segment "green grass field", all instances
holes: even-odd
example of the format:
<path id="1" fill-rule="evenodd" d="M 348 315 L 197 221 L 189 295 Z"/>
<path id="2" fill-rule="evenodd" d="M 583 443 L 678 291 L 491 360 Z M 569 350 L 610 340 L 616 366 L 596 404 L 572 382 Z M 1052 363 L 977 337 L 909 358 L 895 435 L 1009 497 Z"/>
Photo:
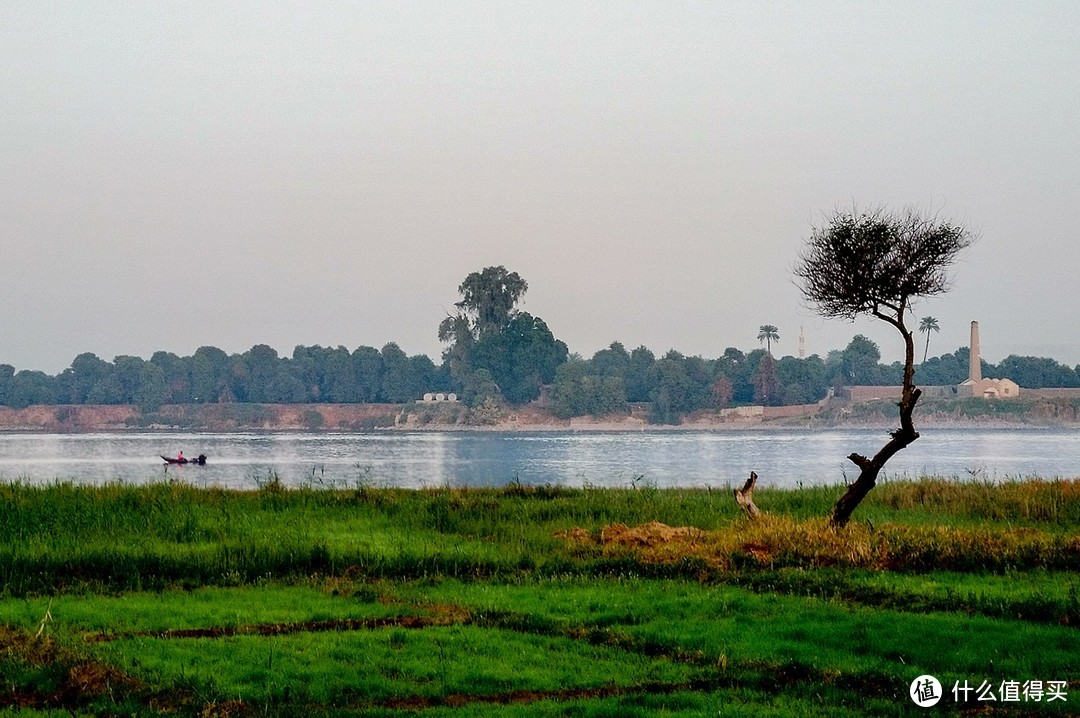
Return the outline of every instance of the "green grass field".
<path id="1" fill-rule="evenodd" d="M 286 489 L 272 480 L 255 491 L 228 491 L 165 483 L 138 486 L 0 485 L 0 709 L 11 715 L 387 716 L 424 715 L 724 716 L 1077 715 L 1080 707 L 1080 481 L 961 482 L 928 479 L 879 485 L 843 531 L 831 530 L 824 519 L 841 488 L 757 489 L 764 520 L 750 524 L 738 511 L 729 491 L 506 486 L 486 490 Z M 937 707 L 920 709 L 907 695 L 914 678 L 935 675 L 944 695 Z"/>

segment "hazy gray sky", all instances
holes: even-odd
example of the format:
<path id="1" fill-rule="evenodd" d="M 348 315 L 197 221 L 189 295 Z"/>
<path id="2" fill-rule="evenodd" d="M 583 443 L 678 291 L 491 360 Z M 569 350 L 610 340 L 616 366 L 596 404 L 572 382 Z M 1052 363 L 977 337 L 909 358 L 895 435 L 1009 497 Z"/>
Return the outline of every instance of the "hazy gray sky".
<path id="1" fill-rule="evenodd" d="M 901 357 L 900 336 L 886 325 L 821 320 L 802 304 L 789 270 L 812 225 L 836 207 L 914 204 L 974 227 L 982 237 L 956 268 L 953 292 L 915 308 L 940 320 L 931 354 L 967 346 L 969 321 L 979 319 L 985 358 L 1029 353 L 1079 363 L 1080 2 L 554 2 L 57 2 L 0 0 L 0 301 L 0 362 L 55 373 L 85 350 L 106 358 L 165 349 L 186 356 L 205 343 L 236 353 L 263 342 L 288 355 L 296 344 L 356 347 L 397 341 L 408 354 L 440 355 L 436 332 L 466 273 L 502 263 L 531 285 L 522 308 L 545 319 L 557 337 L 586 357 L 611 342 L 716 357 L 728 346 L 754 349 L 759 324 L 779 327 L 779 353 L 795 353 L 801 324 L 808 354 L 843 347 L 858 332 L 872 337 L 889 360 Z"/>

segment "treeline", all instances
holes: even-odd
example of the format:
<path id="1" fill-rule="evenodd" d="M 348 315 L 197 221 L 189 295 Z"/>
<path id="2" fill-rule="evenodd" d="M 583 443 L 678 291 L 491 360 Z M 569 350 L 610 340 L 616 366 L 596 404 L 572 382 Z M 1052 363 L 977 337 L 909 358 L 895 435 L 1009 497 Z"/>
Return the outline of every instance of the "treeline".
<path id="1" fill-rule="evenodd" d="M 572 354 L 540 318 L 515 308 L 529 287 L 521 276 L 499 265 L 469 274 L 458 289 L 462 299 L 438 327 L 439 340 L 447 345 L 438 365 L 426 355 L 407 356 L 397 344 L 353 349 L 296 346 L 291 357 L 281 357 L 268 345 L 256 345 L 244 353 L 230 355 L 217 347 L 203 346 L 188 358 L 161 351 L 146 360 L 133 356 L 118 356 L 110 363 L 89 352 L 77 356 L 70 367 L 56 376 L 0 364 L 0 405 L 20 408 L 37 404 L 131 404 L 151 413 L 164 404 L 244 403 L 406 403 L 420 399 L 427 392 L 456 392 L 468 406 L 496 412 L 504 405 L 521 405 L 545 396 L 558 417 L 625 412 L 632 403 L 648 404 L 652 422 L 677 423 L 681 415 L 704 409 L 753 404 L 777 406 L 812 403 L 843 386 L 902 384 L 902 363 L 882 364 L 878 346 L 859 334 L 843 349 L 821 356 L 773 358 L 771 346 L 780 339 L 776 326 L 762 325 L 758 340 L 768 347 L 747 352 L 731 347 L 715 360 L 670 351 L 659 358 L 645 346 L 629 351 L 618 341 L 587 359 Z M 1080 366 L 1071 369 L 1049 358 L 1010 356 L 997 366 L 982 362 L 983 377 L 1008 378 L 1025 388 L 1080 387 Z M 922 386 L 960 384 L 968 375 L 968 348 L 930 359 L 917 366 L 915 381 Z"/>
<path id="2" fill-rule="evenodd" d="M 587 360 L 575 356 L 558 369 L 552 392 L 553 411 L 561 417 L 607 413 L 624 409 L 627 403 L 648 402 L 653 422 L 677 422 L 679 415 L 704 409 L 753 404 L 772 406 L 813 403 L 825 397 L 830 389 L 838 390 L 846 386 L 901 385 L 904 365 L 900 362 L 883 365 L 878 345 L 864 336 L 856 335 L 845 349 L 830 351 L 825 358 L 815 355 L 802 359 L 787 355 L 777 360 L 760 348 L 746 353 L 736 348 L 727 348 L 721 357 L 711 360 L 670 351 L 658 359 L 644 346 L 629 352 L 618 342 Z M 1080 387 L 1080 367 L 1070 368 L 1051 359 L 1013 355 L 996 365 L 981 361 L 983 377 L 1009 378 L 1026 388 Z M 931 358 L 916 367 L 916 382 L 923 386 L 960 384 L 969 376 L 969 348 L 963 347 L 950 354 Z"/>
<path id="3" fill-rule="evenodd" d="M 991 364 L 983 360 L 981 364 L 983 377 L 1011 379 L 1021 387 L 1033 389 L 1055 387 L 1080 388 L 1080 365 L 1071 368 L 1051 358 L 1010 355 L 997 364 Z M 940 385 L 957 383 L 967 378 L 970 354 L 968 347 L 962 347 L 953 353 L 931 358 L 917 367 L 916 380 L 925 385 Z"/>
<path id="4" fill-rule="evenodd" d="M 90 353 L 79 354 L 68 369 L 52 377 L 40 371 L 15 371 L 10 365 L 0 365 L 0 404 L 18 408 L 36 404 L 134 404 L 145 412 L 156 411 L 161 405 L 238 402 L 265 403 L 402 403 L 415 400 L 425 392 L 451 390 L 449 371 L 424 355 L 409 356 L 392 342 L 379 349 L 364 345 L 351 351 L 342 347 L 332 348 L 296 346 L 292 357 L 282 357 L 268 345 L 256 345 L 244 353 L 230 355 L 215 346 L 200 347 L 191 357 L 158 351 L 148 361 L 134 356 L 119 356 L 109 363 Z"/>
<path id="5" fill-rule="evenodd" d="M 379 349 L 364 345 L 350 351 L 344 347 L 297 346 L 290 357 L 281 356 L 270 346 L 258 345 L 243 353 L 230 355 L 213 345 L 199 348 L 191 357 L 160 351 L 147 360 L 133 356 L 118 356 L 110 363 L 91 353 L 79 354 L 68 368 L 55 376 L 0 364 L 0 405 L 18 408 L 36 404 L 131 404 L 152 412 L 164 404 L 230 403 L 408 403 L 432 391 L 456 391 L 468 405 L 490 402 L 521 405 L 539 397 L 546 386 L 553 411 L 562 417 L 626 411 L 629 403 L 649 404 L 653 422 L 675 422 L 682 413 L 746 404 L 785 405 L 810 403 L 823 398 L 831 387 L 900 384 L 902 364 L 881 364 L 878 345 L 859 334 L 844 349 L 800 359 L 789 355 L 775 360 L 764 348 L 747 352 L 731 347 L 715 360 L 670 351 L 658 357 L 644 346 L 629 351 L 618 341 L 587 359 L 566 353 L 541 320 L 521 312 L 507 326 L 512 328 L 477 342 L 456 358 L 465 367 L 455 379 L 450 351 L 438 365 L 425 355 L 409 356 L 392 342 Z M 1008 377 L 1025 388 L 1080 387 L 1078 371 L 1046 358 L 1010 356 L 997 365 L 982 362 L 982 376 Z M 968 375 L 968 347 L 918 364 L 915 378 L 920 385 L 950 385 L 962 382 Z"/>
<path id="6" fill-rule="evenodd" d="M 681 415 L 705 409 L 719 409 L 735 405 L 759 404 L 773 406 L 813 403 L 825 397 L 830 387 L 837 387 L 857 381 L 866 384 L 879 382 L 899 383 L 901 368 L 881 365 L 877 345 L 858 335 L 844 351 L 831 352 L 826 359 L 815 355 L 802 359 L 788 355 L 778 360 L 763 348 L 745 352 L 731 346 L 717 359 L 687 356 L 673 350 L 658 358 L 648 348 L 640 347 L 629 352 L 617 341 L 587 360 L 575 357 L 559 368 L 552 390 L 552 407 L 557 416 L 566 417 L 587 414 L 602 414 L 624 409 L 627 403 L 647 403 L 653 423 L 677 423 Z"/>

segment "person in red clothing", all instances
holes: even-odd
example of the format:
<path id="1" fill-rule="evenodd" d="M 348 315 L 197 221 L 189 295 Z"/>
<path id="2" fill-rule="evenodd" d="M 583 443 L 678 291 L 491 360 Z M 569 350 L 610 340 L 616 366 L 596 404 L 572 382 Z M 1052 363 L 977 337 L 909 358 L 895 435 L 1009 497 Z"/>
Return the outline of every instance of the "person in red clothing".
<path id="1" fill-rule="evenodd" d="M 182 451 L 180 451 L 177 458 L 178 462 L 183 462 L 184 460 L 183 454 Z"/>

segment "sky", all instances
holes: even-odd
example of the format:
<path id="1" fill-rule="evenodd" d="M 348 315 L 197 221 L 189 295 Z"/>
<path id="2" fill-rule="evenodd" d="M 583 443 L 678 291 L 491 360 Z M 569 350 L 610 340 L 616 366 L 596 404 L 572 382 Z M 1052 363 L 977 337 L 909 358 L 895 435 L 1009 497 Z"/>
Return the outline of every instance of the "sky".
<path id="1" fill-rule="evenodd" d="M 914 315 L 938 318 L 930 356 L 968 345 L 970 321 L 979 320 L 983 357 L 995 363 L 1010 354 L 1050 356 L 1071 366 L 1080 363 L 1078 293 L 1080 190 L 1080 2 L 1038 2 L 575 2 L 105 2 L 0 0 L 0 362 L 56 374 L 82 352 L 143 357 L 161 349 L 188 356 L 205 344 L 236 353 L 264 343 L 289 356 L 296 345 L 346 346 L 398 344 L 409 354 L 440 355 L 437 327 L 459 298 L 457 288 L 468 273 L 503 264 L 530 284 L 520 308 L 544 319 L 557 338 L 586 358 L 613 342 L 712 358 L 731 346 L 754 350 L 760 324 L 779 327 L 778 355 L 796 354 L 801 330 L 807 355 L 844 347 L 856 333 L 877 341 L 887 362 L 903 358 L 897 330 L 874 320 L 823 320 L 803 300 L 790 272 L 802 245 L 833 211 L 855 207 L 916 208 L 965 225 L 979 238 L 954 266 L 951 292 L 916 304 Z"/>

